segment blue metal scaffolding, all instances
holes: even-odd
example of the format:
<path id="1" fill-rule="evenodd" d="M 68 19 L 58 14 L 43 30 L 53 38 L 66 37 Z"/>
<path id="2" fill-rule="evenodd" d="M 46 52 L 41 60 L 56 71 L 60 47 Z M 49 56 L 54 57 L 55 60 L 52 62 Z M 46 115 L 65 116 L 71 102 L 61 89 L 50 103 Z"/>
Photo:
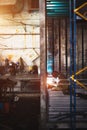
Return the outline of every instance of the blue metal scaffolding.
<path id="1" fill-rule="evenodd" d="M 76 13 L 75 15 L 74 10 L 76 7 L 76 0 L 70 0 L 70 77 L 72 77 L 73 74 L 74 76 L 74 81 L 72 81 L 72 78 L 70 78 L 70 113 L 71 117 L 70 115 L 71 122 L 71 126 L 70 124 L 72 130 L 75 130 L 76 128 Z"/>

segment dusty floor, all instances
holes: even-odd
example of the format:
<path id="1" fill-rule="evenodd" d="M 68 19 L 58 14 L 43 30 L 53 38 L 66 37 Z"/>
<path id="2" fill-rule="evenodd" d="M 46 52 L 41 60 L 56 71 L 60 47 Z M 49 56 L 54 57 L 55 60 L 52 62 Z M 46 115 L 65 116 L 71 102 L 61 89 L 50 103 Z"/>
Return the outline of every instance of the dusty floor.
<path id="1" fill-rule="evenodd" d="M 8 104 L 10 105 L 8 106 L 9 108 L 10 109 L 6 108 L 5 108 L 4 112 L 0 113 L 0 130 L 38 130 L 39 128 L 39 124 L 40 108 L 39 97 L 24 97 L 26 98 L 21 97 L 20 99 L 19 97 L 19 101 L 15 103 L 9 102 Z"/>

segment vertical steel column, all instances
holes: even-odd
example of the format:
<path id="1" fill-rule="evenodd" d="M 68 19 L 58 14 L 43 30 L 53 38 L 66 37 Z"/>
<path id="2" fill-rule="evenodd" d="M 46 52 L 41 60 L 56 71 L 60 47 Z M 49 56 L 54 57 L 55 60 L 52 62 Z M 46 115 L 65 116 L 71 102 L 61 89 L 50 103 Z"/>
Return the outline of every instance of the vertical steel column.
<path id="1" fill-rule="evenodd" d="M 70 76 L 71 78 L 73 74 L 75 75 L 74 78 L 75 76 L 74 83 L 70 77 L 70 111 L 71 117 L 70 116 L 71 120 L 71 129 L 74 130 L 76 129 L 76 13 L 75 15 L 74 10 L 76 7 L 76 0 L 70 0 Z"/>
<path id="2" fill-rule="evenodd" d="M 73 18 L 74 20 L 73 21 L 74 22 L 74 38 L 73 38 L 74 39 L 74 42 L 73 43 L 74 43 L 74 74 L 75 76 L 74 76 L 75 79 L 74 79 L 74 130 L 76 129 L 76 14 L 75 13 L 73 14 Z M 76 9 L 76 0 L 73 1 L 73 5 L 74 5 L 73 10 L 75 10 Z M 73 12 L 74 12 L 74 11 Z"/>
<path id="3" fill-rule="evenodd" d="M 84 33 L 83 22 L 82 25 L 82 68 L 84 68 Z"/>
<path id="4" fill-rule="evenodd" d="M 61 19 L 59 19 L 59 24 L 58 22 L 59 26 L 59 72 L 61 72 Z"/>
<path id="5" fill-rule="evenodd" d="M 72 129 L 72 81 L 71 77 L 73 73 L 72 72 L 72 46 L 73 42 L 72 35 L 72 0 L 70 0 L 70 4 L 69 2 L 70 6 L 69 5 L 70 9 L 70 116 L 71 114 L 70 119 L 70 123 Z"/>
<path id="6" fill-rule="evenodd" d="M 65 19 L 65 53 L 66 65 L 66 77 L 67 75 L 68 66 L 67 68 L 68 64 L 68 62 L 67 58 L 68 54 L 67 56 L 68 52 L 67 54 L 67 45 L 68 47 L 67 42 L 67 19 Z"/>
<path id="7" fill-rule="evenodd" d="M 47 65 L 46 60 L 47 62 L 47 43 L 46 38 L 47 40 L 46 35 L 47 37 L 46 32 L 46 0 L 39 0 L 39 5 L 40 21 L 40 80 L 41 82 L 40 87 L 41 91 L 40 98 L 40 111 L 41 109 L 40 114 L 41 114 L 40 127 L 41 130 L 46 130 L 46 118 L 47 114 L 46 111 L 47 113 L 46 109 L 47 95 L 46 79 Z"/>
<path id="8" fill-rule="evenodd" d="M 53 57 L 52 61 L 53 59 L 52 65 L 53 63 L 52 67 L 53 71 L 54 71 L 54 43 L 55 45 L 54 36 L 54 17 L 52 20 L 52 59 Z"/>

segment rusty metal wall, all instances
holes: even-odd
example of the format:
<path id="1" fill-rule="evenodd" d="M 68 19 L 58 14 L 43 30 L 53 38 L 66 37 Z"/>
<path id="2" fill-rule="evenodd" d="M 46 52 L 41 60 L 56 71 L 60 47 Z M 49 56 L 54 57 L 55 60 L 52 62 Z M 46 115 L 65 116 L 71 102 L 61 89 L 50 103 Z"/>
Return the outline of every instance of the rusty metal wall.
<path id="1" fill-rule="evenodd" d="M 53 70 L 53 71 L 57 71 L 61 72 L 67 76 L 68 74 L 68 78 L 70 78 L 69 74 L 70 62 L 70 34 L 69 23 L 69 19 L 65 18 L 48 18 L 48 22 L 47 20 L 48 25 L 47 28 L 48 26 L 47 45 L 48 43 L 47 50 L 49 54 L 49 51 L 52 55 L 54 61 Z M 68 93 L 67 93 L 58 89 L 48 89 L 48 104 L 47 108 L 48 114 L 48 127 L 54 129 L 71 128 L 71 124 L 70 119 L 71 119 L 70 110 L 70 95 L 68 90 Z M 77 71 L 78 71 L 87 66 L 87 35 L 87 22 L 83 21 L 79 20 L 81 21 L 77 21 L 77 36 L 76 47 L 76 63 Z M 87 128 L 87 123 L 86 125 L 87 119 L 87 107 L 86 103 L 87 99 L 87 91 L 84 89 L 80 88 L 79 84 L 78 86 L 77 84 L 76 93 L 76 127 L 79 128 Z M 84 77 L 83 77 L 82 73 L 76 78 L 80 77 L 81 74 L 83 79 L 84 79 L 84 84 L 86 84 L 87 86 L 87 71 L 86 69 L 83 73 L 84 73 Z M 62 82 L 64 88 L 65 83 Z M 85 114 L 85 118 L 84 116 Z M 86 79 L 86 82 L 85 80 Z M 85 77 L 85 79 L 84 78 Z"/>
<path id="2" fill-rule="evenodd" d="M 78 22 L 77 25 L 77 61 L 78 69 L 77 67 L 78 70 L 85 67 L 86 65 L 87 67 L 87 35 L 86 37 L 87 31 L 87 22 Z"/>
<path id="3" fill-rule="evenodd" d="M 67 18 L 48 18 L 47 25 L 48 28 L 47 33 L 48 31 L 47 40 L 47 48 L 48 56 L 50 52 L 53 58 L 53 71 L 56 71 L 61 72 L 65 74 L 68 73 L 69 75 L 70 61 L 70 34 L 69 23 L 69 19 Z M 87 36 L 86 38 L 87 30 L 87 23 L 85 22 L 80 21 L 78 22 L 77 20 L 77 40 L 76 49 L 77 47 L 76 54 L 77 70 L 78 70 L 85 67 L 86 65 L 87 67 L 87 57 L 86 59 L 87 51 Z"/>
<path id="4" fill-rule="evenodd" d="M 69 23 L 68 25 L 69 20 L 66 18 L 48 18 L 48 39 L 47 37 L 48 47 L 47 49 L 49 54 L 49 52 L 52 54 L 53 58 L 53 64 L 54 62 L 53 70 L 56 71 L 62 72 L 65 73 L 69 71 L 68 68 L 70 64 L 69 61 L 69 25 L 68 27 Z"/>

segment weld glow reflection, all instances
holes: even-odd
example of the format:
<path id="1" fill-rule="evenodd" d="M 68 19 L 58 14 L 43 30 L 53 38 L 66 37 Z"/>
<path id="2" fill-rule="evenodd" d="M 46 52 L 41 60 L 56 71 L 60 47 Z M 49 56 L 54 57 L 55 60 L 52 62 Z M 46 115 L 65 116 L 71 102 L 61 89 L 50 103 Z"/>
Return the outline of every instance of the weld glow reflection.
<path id="1" fill-rule="evenodd" d="M 53 86 L 57 87 L 60 80 L 58 77 L 56 78 L 51 75 L 50 74 L 47 78 L 47 85 Z"/>

